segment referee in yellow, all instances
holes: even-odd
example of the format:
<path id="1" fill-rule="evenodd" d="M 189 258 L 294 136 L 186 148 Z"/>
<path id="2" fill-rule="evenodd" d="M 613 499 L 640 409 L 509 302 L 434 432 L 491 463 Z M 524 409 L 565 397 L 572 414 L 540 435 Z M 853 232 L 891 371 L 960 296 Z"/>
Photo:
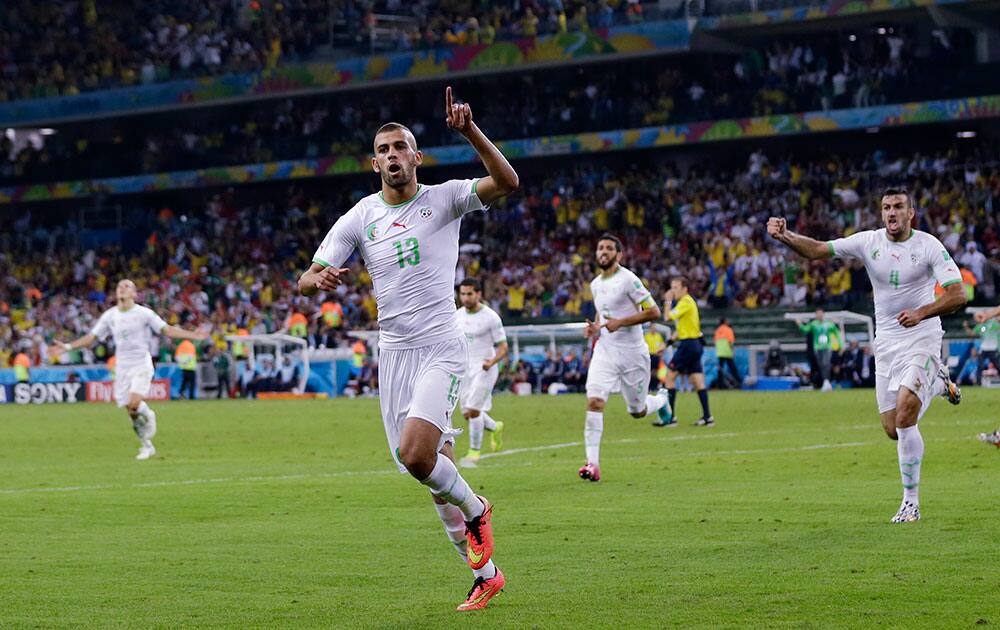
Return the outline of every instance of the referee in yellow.
<path id="1" fill-rule="evenodd" d="M 689 293 L 687 281 L 684 277 L 676 277 L 671 280 L 670 288 L 664 295 L 664 304 L 671 304 L 665 318 L 676 322 L 676 330 L 677 346 L 674 354 L 668 365 L 666 384 L 669 395 L 670 408 L 676 413 L 675 401 L 676 397 L 676 379 L 679 374 L 687 375 L 690 383 L 697 390 L 702 408 L 702 416 L 694 425 L 699 426 L 711 426 L 715 423 L 710 411 L 702 364 L 703 342 L 697 303 Z M 676 426 L 677 420 L 675 414 L 668 422 L 654 423 L 658 426 Z"/>

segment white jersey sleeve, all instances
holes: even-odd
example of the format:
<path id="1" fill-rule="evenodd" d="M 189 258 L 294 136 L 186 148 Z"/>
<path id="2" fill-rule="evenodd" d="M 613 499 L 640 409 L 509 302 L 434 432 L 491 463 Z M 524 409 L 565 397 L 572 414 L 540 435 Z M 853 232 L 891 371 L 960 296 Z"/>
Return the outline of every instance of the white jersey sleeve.
<path id="1" fill-rule="evenodd" d="M 340 217 L 329 231 L 314 255 L 313 262 L 326 267 L 341 267 L 360 244 L 362 236 L 359 221 L 359 215 L 353 207 L 352 210 Z"/>
<path id="2" fill-rule="evenodd" d="M 646 288 L 638 277 L 632 274 L 632 279 L 628 287 L 627 292 L 630 300 L 638 307 L 644 310 L 651 307 L 655 303 L 648 289 Z"/>
<path id="3" fill-rule="evenodd" d="M 828 247 L 832 255 L 836 257 L 846 257 L 864 260 L 866 250 L 868 249 L 869 237 L 872 233 L 871 231 L 861 231 L 844 238 L 840 238 L 827 242 Z"/>
<path id="4" fill-rule="evenodd" d="M 104 340 L 112 333 L 111 320 L 113 309 L 108 309 L 101 315 L 91 331 L 92 335 L 99 340 Z"/>
<path id="5" fill-rule="evenodd" d="M 471 212 L 486 210 L 477 193 L 477 186 L 480 179 L 470 179 L 468 180 L 449 180 L 438 187 L 443 188 L 447 199 L 450 205 L 454 218 L 459 218 Z"/>
<path id="6" fill-rule="evenodd" d="M 144 307 L 142 311 L 141 311 L 145 317 L 147 324 L 154 333 L 159 334 L 169 325 L 154 311 Z"/>
<path id="7" fill-rule="evenodd" d="M 491 323 L 489 331 L 491 341 L 494 347 L 502 343 L 506 343 L 507 339 L 504 327 L 501 319 L 495 311 L 491 311 Z"/>
<path id="8" fill-rule="evenodd" d="M 943 287 L 962 282 L 962 277 L 958 267 L 942 243 L 934 235 L 927 234 L 924 239 L 926 260 L 928 261 L 936 281 Z"/>

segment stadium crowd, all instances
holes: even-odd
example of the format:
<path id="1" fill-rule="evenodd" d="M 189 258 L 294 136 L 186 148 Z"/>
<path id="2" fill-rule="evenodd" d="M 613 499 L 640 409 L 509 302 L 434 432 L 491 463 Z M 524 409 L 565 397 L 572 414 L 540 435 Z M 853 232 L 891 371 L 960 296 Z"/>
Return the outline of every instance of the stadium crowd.
<path id="1" fill-rule="evenodd" d="M 397 0 L 330 2 L 323 0 L 150 0 L 132 5 L 83 0 L 68 2 L 33 2 L 29 0 L 7 0 L 0 15 L 0 101 L 72 95 L 83 92 L 187 78 L 271 69 L 280 63 L 292 63 L 331 53 L 331 47 L 352 48 L 359 54 L 372 50 L 382 15 L 395 16 L 387 36 L 379 35 L 377 43 L 380 50 L 401 50 L 445 45 L 486 44 L 499 39 L 529 37 L 569 30 L 596 29 L 643 20 L 643 6 L 635 0 L 507 0 L 503 2 L 472 2 L 452 0 Z"/>
<path id="2" fill-rule="evenodd" d="M 610 159 L 547 170 L 485 216 L 472 214 L 465 220 L 457 281 L 468 275 L 485 281 L 485 299 L 510 323 L 523 318 L 564 318 L 580 320 L 594 313 L 588 284 L 593 276 L 593 238 L 610 229 L 627 242 L 626 263 L 659 295 L 671 276 L 685 274 L 698 301 L 714 308 L 806 307 L 813 305 L 855 306 L 870 299 L 866 275 L 858 265 L 832 261 L 803 262 L 766 238 L 763 227 L 769 215 L 786 216 L 797 230 L 824 239 L 880 224 L 873 197 L 885 181 L 908 181 L 920 214 L 920 227 L 938 236 L 959 262 L 972 296 L 994 300 L 1000 278 L 1000 170 L 995 147 L 985 146 L 978 156 L 990 166 L 960 164 L 956 151 L 900 157 L 878 153 L 859 159 L 828 157 L 812 160 L 770 157 L 756 150 L 736 172 L 693 167 L 684 172 L 669 164 L 639 166 Z M 191 204 L 132 210 L 125 246 L 82 248 L 77 241 L 81 226 L 26 210 L 0 219 L 0 366 L 11 360 L 11 352 L 24 350 L 36 365 L 44 362 L 45 341 L 84 334 L 112 300 L 113 282 L 126 275 L 137 281 L 141 301 L 164 313 L 169 322 L 187 326 L 212 323 L 218 345 L 222 335 L 242 329 L 259 333 L 286 329 L 317 347 L 345 346 L 344 329 L 375 327 L 377 311 L 369 277 L 355 260 L 349 285 L 315 300 L 295 296 L 295 281 L 336 216 L 366 193 L 371 180 L 358 178 L 312 191 L 292 187 L 269 201 L 260 191 L 233 190 L 212 195 L 198 207 Z"/>
<path id="3" fill-rule="evenodd" d="M 460 96 L 504 92 L 506 99 L 477 99 L 476 121 L 495 138 L 508 139 L 679 123 L 701 120 L 858 106 L 989 92 L 1000 88 L 1000 73 L 972 63 L 971 40 L 954 34 L 947 47 L 939 45 L 926 57 L 915 56 L 909 37 L 896 31 L 883 36 L 873 32 L 853 42 L 840 36 L 780 41 L 742 55 L 662 59 L 653 75 L 644 64 L 617 61 L 598 74 L 574 67 L 557 73 L 505 75 L 455 80 L 455 90 Z M 424 147 L 454 144 L 455 138 L 440 122 L 441 83 L 433 82 L 405 89 L 392 88 L 288 100 L 261 101 L 252 104 L 67 125 L 52 135 L 19 142 L 0 136 L 0 183 L 53 181 L 265 162 L 275 160 L 363 154 L 369 152 L 372 131 L 382 123 L 406 111 L 405 120 Z M 523 115 L 509 116 L 512 107 Z"/>

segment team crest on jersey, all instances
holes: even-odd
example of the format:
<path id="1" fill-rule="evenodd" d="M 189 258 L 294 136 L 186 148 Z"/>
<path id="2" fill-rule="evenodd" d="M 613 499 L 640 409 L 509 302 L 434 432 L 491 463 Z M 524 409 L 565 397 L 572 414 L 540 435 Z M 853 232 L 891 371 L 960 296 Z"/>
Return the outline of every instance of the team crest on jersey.
<path id="1" fill-rule="evenodd" d="M 871 257 L 873 260 L 877 260 L 880 254 L 880 250 L 878 248 L 871 250 Z"/>
<path id="2" fill-rule="evenodd" d="M 376 222 L 373 222 L 367 226 L 366 231 L 366 235 L 369 241 L 374 241 L 380 236 L 380 232 L 377 226 Z"/>
<path id="3" fill-rule="evenodd" d="M 422 207 L 418 212 L 420 217 L 424 220 L 430 220 L 432 217 L 432 209 L 429 207 Z"/>
<path id="4" fill-rule="evenodd" d="M 914 266 L 918 263 L 918 259 L 915 253 L 911 253 L 910 256 L 911 262 Z"/>

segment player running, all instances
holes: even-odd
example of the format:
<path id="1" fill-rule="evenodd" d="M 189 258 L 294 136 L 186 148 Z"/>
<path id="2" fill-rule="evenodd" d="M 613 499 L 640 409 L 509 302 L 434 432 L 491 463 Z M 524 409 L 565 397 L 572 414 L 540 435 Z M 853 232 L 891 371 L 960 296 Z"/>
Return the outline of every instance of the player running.
<path id="1" fill-rule="evenodd" d="M 458 462 L 462 467 L 475 467 L 480 458 L 484 429 L 491 433 L 491 448 L 495 451 L 501 448 L 504 423 L 493 419 L 488 413 L 492 406 L 492 392 L 499 375 L 498 363 L 508 355 L 508 345 L 502 321 L 497 313 L 482 301 L 482 288 L 479 282 L 472 278 L 464 278 L 459 286 L 459 298 L 462 306 L 457 310 L 459 325 L 469 344 L 469 358 L 467 370 L 459 396 L 459 404 L 465 418 L 469 424 L 470 451 Z"/>
<path id="2" fill-rule="evenodd" d="M 460 474 L 454 462 L 451 416 L 468 362 L 468 344 L 458 324 L 454 298 L 454 284 L 461 220 L 466 213 L 485 210 L 488 204 L 516 190 L 519 180 L 513 168 L 473 121 L 470 105 L 453 103 L 451 87 L 446 88 L 446 123 L 469 141 L 488 170 L 488 177 L 426 186 L 417 183 L 416 170 L 424 159 L 410 130 L 398 123 L 386 123 L 375 133 L 372 169 L 381 176 L 381 192 L 363 198 L 335 223 L 320 246 L 309 269 L 298 279 L 301 293 L 308 296 L 337 289 L 349 270 L 342 266 L 355 250 L 360 250 L 372 280 L 377 303 L 380 334 L 380 407 L 389 448 L 401 472 L 407 472 L 429 488 L 448 536 L 475 574 L 475 582 L 459 611 L 481 609 L 504 587 L 504 576 L 491 560 L 494 548 L 490 502 L 476 495 Z"/>
<path id="3" fill-rule="evenodd" d="M 136 286 L 130 279 L 122 279 L 116 287 L 117 305 L 103 313 L 90 333 L 70 343 L 54 343 L 49 349 L 49 356 L 55 357 L 63 353 L 92 345 L 96 341 L 111 335 L 114 341 L 116 362 L 114 384 L 115 399 L 119 408 L 125 407 L 132 421 L 133 428 L 141 443 L 136 460 L 147 460 L 157 452 L 151 440 L 156 432 L 156 415 L 144 400 L 149 391 L 154 372 L 150 348 L 151 334 L 162 334 L 172 339 L 183 339 L 202 341 L 208 337 L 208 330 L 203 330 L 192 332 L 167 324 L 151 309 L 135 303 Z"/>
<path id="4" fill-rule="evenodd" d="M 938 315 L 952 312 L 965 304 L 966 298 L 959 271 L 944 247 L 934 236 L 912 228 L 911 223 L 915 213 L 909 193 L 905 189 L 889 188 L 881 195 L 881 213 L 885 228 L 861 231 L 847 237 L 823 242 L 789 231 L 783 218 L 770 217 L 767 228 L 769 234 L 808 260 L 835 257 L 855 257 L 864 263 L 874 289 L 876 332 L 873 348 L 876 365 L 876 397 L 883 427 L 889 438 L 898 440 L 897 451 L 903 487 L 903 502 L 891 522 L 912 522 L 920 519 L 918 488 L 925 447 L 917 423 L 929 407 L 934 395 L 944 395 L 953 405 L 960 402 L 961 392 L 950 379 L 941 362 L 941 349 L 944 332 Z M 936 301 L 934 295 L 935 278 L 944 289 L 944 294 Z"/>
<path id="5" fill-rule="evenodd" d="M 586 382 L 587 408 L 584 434 L 587 463 L 578 470 L 580 478 L 596 482 L 601 479 L 599 455 L 604 422 L 604 410 L 609 394 L 619 386 L 629 413 L 635 418 L 645 417 L 669 407 L 666 390 L 660 389 L 656 396 L 646 393 L 651 375 L 648 349 L 643 336 L 642 324 L 659 319 L 661 312 L 649 292 L 634 273 L 620 264 L 623 254 L 622 241 L 610 234 L 604 234 L 597 240 L 596 261 L 601 273 L 590 283 L 597 315 L 595 323 L 587 319 L 584 336 L 593 342 L 593 351 Z"/>

